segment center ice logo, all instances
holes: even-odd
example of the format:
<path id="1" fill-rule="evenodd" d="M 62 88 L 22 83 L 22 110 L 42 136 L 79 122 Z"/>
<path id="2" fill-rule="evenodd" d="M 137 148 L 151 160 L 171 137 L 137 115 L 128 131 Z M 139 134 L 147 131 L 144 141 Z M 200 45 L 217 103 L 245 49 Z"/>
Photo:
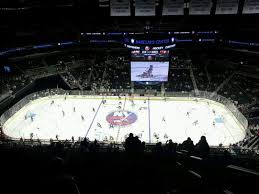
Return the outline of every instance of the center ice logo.
<path id="1" fill-rule="evenodd" d="M 108 123 L 109 123 L 115 126 L 125 126 L 135 123 L 137 119 L 137 115 L 135 113 L 128 111 L 114 111 L 107 115 L 106 119 Z"/>

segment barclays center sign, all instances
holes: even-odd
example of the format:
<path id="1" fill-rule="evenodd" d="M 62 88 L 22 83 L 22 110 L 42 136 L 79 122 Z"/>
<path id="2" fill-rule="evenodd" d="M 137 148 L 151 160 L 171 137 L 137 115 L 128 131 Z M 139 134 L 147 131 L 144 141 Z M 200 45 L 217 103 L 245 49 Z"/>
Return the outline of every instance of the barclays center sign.
<path id="1" fill-rule="evenodd" d="M 129 38 L 125 38 L 124 41 L 125 44 L 138 45 L 167 45 L 171 44 L 175 42 L 175 39 L 174 38 L 160 39 L 146 40 L 148 39 L 139 39 Z"/>

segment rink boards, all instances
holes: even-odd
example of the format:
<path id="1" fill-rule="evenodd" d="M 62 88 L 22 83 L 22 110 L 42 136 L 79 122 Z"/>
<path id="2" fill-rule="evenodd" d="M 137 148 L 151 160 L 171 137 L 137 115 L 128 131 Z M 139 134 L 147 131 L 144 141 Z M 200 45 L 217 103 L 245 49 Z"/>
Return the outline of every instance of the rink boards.
<path id="1" fill-rule="evenodd" d="M 110 96 L 106 97 L 98 96 L 69 96 L 57 95 L 55 96 L 45 97 L 32 101 L 26 105 L 4 123 L 3 130 L 6 135 L 12 138 L 30 138 L 32 133 L 34 139 L 55 139 L 57 134 L 59 139 L 70 139 L 73 135 L 75 139 L 85 136 L 91 140 L 123 142 L 130 132 L 138 136 L 143 141 L 153 143 L 160 141 L 164 143 L 171 138 L 174 142 L 181 143 L 190 136 L 195 143 L 199 142 L 200 136 L 205 135 L 210 145 L 220 145 L 218 144 L 228 145 L 242 140 L 245 136 L 245 129 L 232 113 L 222 104 L 208 99 L 187 97 L 167 97 L 166 99 L 159 97 L 134 97 L 132 103 L 132 97 L 124 97 Z"/>

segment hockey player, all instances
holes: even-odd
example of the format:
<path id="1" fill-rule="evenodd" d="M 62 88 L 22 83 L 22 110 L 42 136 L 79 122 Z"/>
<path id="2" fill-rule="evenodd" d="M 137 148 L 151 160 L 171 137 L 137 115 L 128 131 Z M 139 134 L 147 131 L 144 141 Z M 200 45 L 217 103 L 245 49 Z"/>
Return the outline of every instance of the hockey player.
<path id="1" fill-rule="evenodd" d="M 92 111 L 95 112 L 95 110 L 96 109 L 92 108 Z"/>
<path id="2" fill-rule="evenodd" d="M 186 115 L 187 116 L 189 117 L 190 116 L 190 112 L 187 112 Z"/>
<path id="3" fill-rule="evenodd" d="M 55 104 L 54 103 L 54 100 L 52 100 L 51 105 Z"/>
<path id="4" fill-rule="evenodd" d="M 197 120 L 193 122 L 193 125 L 197 126 L 196 125 L 198 124 L 198 120 Z"/>
<path id="5" fill-rule="evenodd" d="M 152 75 L 153 67 L 153 65 L 150 65 L 149 69 L 146 71 L 148 75 Z"/>
<path id="6" fill-rule="evenodd" d="M 131 106 L 135 106 L 135 104 L 133 100 L 131 100 Z"/>
<path id="7" fill-rule="evenodd" d="M 62 109 L 62 114 L 64 118 L 65 114 L 65 113 Z"/>
<path id="8" fill-rule="evenodd" d="M 84 121 L 85 120 L 83 115 L 81 115 L 81 120 Z"/>
<path id="9" fill-rule="evenodd" d="M 98 122 L 97 121 L 97 126 L 101 128 L 102 128 L 101 124 Z"/>
<path id="10" fill-rule="evenodd" d="M 73 108 L 73 112 L 76 112 L 76 110 L 74 106 Z"/>
<path id="11" fill-rule="evenodd" d="M 159 139 L 159 135 L 155 133 L 153 135 L 155 139 L 156 137 L 157 141 Z"/>
<path id="12" fill-rule="evenodd" d="M 139 133 L 137 136 L 140 138 L 142 138 L 142 133 Z"/>
<path id="13" fill-rule="evenodd" d="M 140 75 L 136 75 L 138 76 L 136 77 L 147 78 L 153 77 L 153 73 L 152 75 L 153 69 L 153 65 L 150 65 L 148 69 L 141 74 Z"/>
<path id="14" fill-rule="evenodd" d="M 162 122 L 166 122 L 164 115 L 162 118 Z"/>

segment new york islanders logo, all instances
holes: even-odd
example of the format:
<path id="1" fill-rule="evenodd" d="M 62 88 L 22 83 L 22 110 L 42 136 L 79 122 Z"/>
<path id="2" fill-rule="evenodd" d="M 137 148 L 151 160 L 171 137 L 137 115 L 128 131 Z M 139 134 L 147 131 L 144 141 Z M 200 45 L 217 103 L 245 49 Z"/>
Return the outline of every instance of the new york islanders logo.
<path id="1" fill-rule="evenodd" d="M 116 111 L 109 113 L 106 117 L 107 122 L 115 126 L 125 126 L 130 125 L 136 122 L 137 118 L 137 115 L 134 113 L 129 111 L 125 111 L 126 110 L 122 111 Z"/>

